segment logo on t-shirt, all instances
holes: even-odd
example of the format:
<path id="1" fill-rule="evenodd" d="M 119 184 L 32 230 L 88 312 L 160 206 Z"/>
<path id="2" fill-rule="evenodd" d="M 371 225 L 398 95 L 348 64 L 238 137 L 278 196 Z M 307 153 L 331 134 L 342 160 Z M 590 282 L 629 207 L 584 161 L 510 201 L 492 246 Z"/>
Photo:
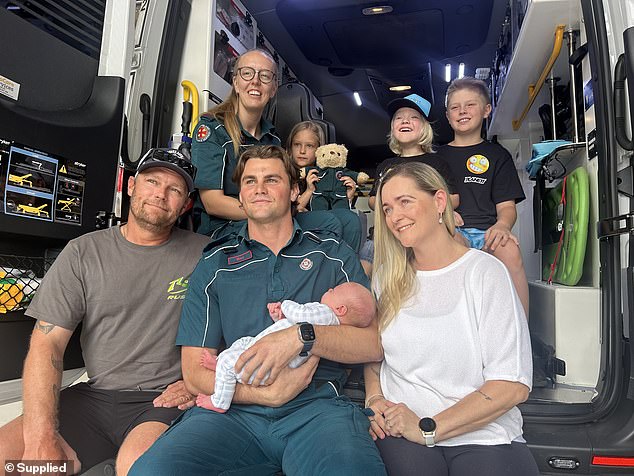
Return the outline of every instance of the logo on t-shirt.
<path id="1" fill-rule="evenodd" d="M 188 286 L 188 278 L 184 277 L 180 277 L 170 282 L 167 291 L 167 300 L 179 300 L 184 299 Z"/>
<path id="2" fill-rule="evenodd" d="M 486 178 L 469 176 L 465 176 L 464 179 L 464 183 L 475 183 L 483 185 L 485 184 L 487 180 Z"/>
<path id="3" fill-rule="evenodd" d="M 489 161 L 484 155 L 476 154 L 469 157 L 466 162 L 466 168 L 471 172 L 475 174 L 480 174 L 484 173 L 488 170 L 489 166 Z"/>

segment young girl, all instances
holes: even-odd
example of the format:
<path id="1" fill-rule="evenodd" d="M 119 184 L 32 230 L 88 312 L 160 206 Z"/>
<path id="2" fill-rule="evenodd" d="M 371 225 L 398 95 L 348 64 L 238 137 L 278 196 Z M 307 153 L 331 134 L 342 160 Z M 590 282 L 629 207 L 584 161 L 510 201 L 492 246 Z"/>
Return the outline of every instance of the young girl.
<path id="1" fill-rule="evenodd" d="M 323 130 L 317 123 L 310 121 L 303 121 L 294 126 L 289 135 L 287 142 L 287 152 L 292 158 L 299 168 L 315 165 L 316 161 L 316 157 L 315 152 L 318 147 L 326 143 L 325 136 Z M 319 180 L 317 170 L 313 169 L 307 175 L 300 183 L 300 195 L 297 201 L 297 208 L 299 212 L 310 211 L 310 201 L 315 189 L 315 185 Z M 356 183 L 348 175 L 341 178 L 346 188 L 349 202 L 353 199 L 356 187 Z"/>

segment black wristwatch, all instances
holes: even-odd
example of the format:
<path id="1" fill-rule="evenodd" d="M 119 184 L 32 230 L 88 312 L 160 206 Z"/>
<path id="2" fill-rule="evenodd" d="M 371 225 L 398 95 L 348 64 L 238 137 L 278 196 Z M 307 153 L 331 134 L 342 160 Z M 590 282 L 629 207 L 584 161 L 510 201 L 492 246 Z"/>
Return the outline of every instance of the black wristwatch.
<path id="1" fill-rule="evenodd" d="M 303 357 L 307 356 L 309 351 L 311 350 L 315 341 L 315 334 L 313 325 L 307 322 L 299 322 L 298 332 L 300 341 L 303 343 L 303 348 L 299 355 Z"/>
<path id="2" fill-rule="evenodd" d="M 419 422 L 419 428 L 424 439 L 426 447 L 434 447 L 435 445 L 436 423 L 434 419 L 429 417 L 423 417 Z"/>

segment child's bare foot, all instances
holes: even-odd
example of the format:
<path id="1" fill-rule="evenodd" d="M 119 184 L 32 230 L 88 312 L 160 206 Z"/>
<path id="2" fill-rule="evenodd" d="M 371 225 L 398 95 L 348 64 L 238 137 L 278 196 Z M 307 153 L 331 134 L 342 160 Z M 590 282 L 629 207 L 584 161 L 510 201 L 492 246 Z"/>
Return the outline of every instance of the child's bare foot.
<path id="1" fill-rule="evenodd" d="M 197 406 L 220 413 L 224 413 L 228 410 L 224 409 L 218 408 L 213 405 L 212 400 L 210 395 L 198 394 L 196 401 Z"/>
<path id="2" fill-rule="evenodd" d="M 212 355 L 207 349 L 203 349 L 201 353 L 200 364 L 203 367 L 210 370 L 216 370 L 217 360 L 217 356 Z"/>

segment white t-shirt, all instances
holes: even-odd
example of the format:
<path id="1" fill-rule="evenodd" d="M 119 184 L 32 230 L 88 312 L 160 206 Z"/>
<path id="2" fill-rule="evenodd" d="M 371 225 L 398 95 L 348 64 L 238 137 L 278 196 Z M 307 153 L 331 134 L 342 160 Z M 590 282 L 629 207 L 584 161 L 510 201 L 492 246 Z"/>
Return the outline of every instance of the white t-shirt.
<path id="1" fill-rule="evenodd" d="M 532 388 L 532 356 L 528 327 L 524 312 L 506 268 L 499 260 L 482 251 L 471 249 L 451 265 L 439 270 L 417 272 L 417 290 L 382 334 L 382 343 L 386 355 L 380 371 L 381 388 L 386 398 L 391 401 L 404 403 L 421 418 L 438 414 L 482 386 L 488 380 L 502 380 L 518 382 Z M 475 431 L 442 441 L 441 446 L 472 444 L 490 445 L 507 444 L 514 440 L 522 440 L 522 417 L 519 408 L 515 407 L 496 420 Z"/>

